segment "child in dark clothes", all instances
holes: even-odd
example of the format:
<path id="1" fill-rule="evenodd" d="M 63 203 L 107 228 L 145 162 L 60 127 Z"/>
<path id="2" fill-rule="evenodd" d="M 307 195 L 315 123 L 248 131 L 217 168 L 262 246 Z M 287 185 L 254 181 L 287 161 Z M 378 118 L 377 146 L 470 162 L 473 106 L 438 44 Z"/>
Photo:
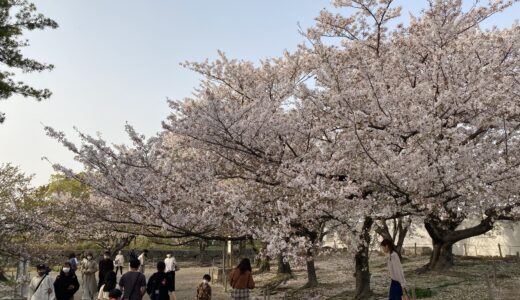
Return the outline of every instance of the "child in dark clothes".
<path id="1" fill-rule="evenodd" d="M 203 280 L 200 284 L 197 289 L 197 300 L 211 300 L 211 287 L 209 283 L 211 280 L 210 274 L 206 274 L 203 276 Z"/>

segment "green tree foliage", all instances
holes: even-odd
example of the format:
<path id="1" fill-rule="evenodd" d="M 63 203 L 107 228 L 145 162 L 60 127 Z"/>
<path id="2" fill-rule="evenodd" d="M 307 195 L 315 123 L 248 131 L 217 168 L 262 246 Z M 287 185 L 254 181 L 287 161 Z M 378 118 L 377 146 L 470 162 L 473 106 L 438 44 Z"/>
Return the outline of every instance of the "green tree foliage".
<path id="1" fill-rule="evenodd" d="M 88 186 L 84 185 L 79 181 L 65 176 L 60 174 L 53 174 L 45 192 L 45 196 L 50 196 L 54 194 L 67 194 L 74 198 L 81 199 L 83 200 L 88 198 L 90 193 Z"/>
<path id="2" fill-rule="evenodd" d="M 47 89 L 37 89 L 30 86 L 21 81 L 14 81 L 14 70 L 19 70 L 25 73 L 34 72 L 39 72 L 52 69 L 53 65 L 41 63 L 23 56 L 20 49 L 29 45 L 28 40 L 23 38 L 24 31 L 37 29 L 42 30 L 48 27 L 53 28 L 57 28 L 58 24 L 53 20 L 41 14 L 37 13 L 35 5 L 25 0 L 0 0 L 0 60 L 2 67 L 0 70 L 0 100 L 8 98 L 14 94 L 22 95 L 25 97 L 32 97 L 39 101 L 51 97 L 51 92 Z M 5 116 L 0 111 L 0 123 L 4 122 Z"/>

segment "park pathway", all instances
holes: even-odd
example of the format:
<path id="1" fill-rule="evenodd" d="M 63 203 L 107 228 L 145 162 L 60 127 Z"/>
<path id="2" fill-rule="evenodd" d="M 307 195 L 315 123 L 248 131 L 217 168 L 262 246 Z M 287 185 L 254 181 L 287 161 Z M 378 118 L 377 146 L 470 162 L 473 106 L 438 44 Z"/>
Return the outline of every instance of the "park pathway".
<path id="1" fill-rule="evenodd" d="M 176 273 L 176 294 L 177 300 L 189 300 L 196 299 L 196 290 L 198 285 L 202 280 L 202 276 L 208 272 L 208 268 L 198 267 L 190 267 L 186 268 L 183 268 Z M 225 300 L 229 299 L 222 286 L 217 284 L 212 284 L 212 300 Z M 80 282 L 80 290 L 75 295 L 74 300 L 81 300 L 82 291 L 81 282 L 81 274 L 78 274 L 78 278 Z M 153 272 L 151 266 L 148 266 L 145 274 L 147 281 Z M 51 276 L 55 279 L 58 274 L 56 272 L 51 272 Z M 143 300 L 150 300 L 148 295 L 144 295 Z M 117 278 L 119 282 L 121 276 L 118 274 Z M 33 277 L 35 272 L 30 272 Z"/>

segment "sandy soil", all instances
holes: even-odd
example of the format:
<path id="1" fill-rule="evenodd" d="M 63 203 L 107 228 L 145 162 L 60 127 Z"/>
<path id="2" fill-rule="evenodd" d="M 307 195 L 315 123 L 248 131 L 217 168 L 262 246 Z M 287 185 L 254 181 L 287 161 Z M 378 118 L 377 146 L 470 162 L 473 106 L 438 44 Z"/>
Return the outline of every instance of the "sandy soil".
<path id="1" fill-rule="evenodd" d="M 505 259 L 491 258 L 457 258 L 455 267 L 443 273 L 435 273 L 419 274 L 415 271 L 427 262 L 427 257 L 407 257 L 403 262 L 406 278 L 410 287 L 417 287 L 423 289 L 430 289 L 435 296 L 424 299 L 439 300 L 484 300 L 488 299 L 499 300 L 520 300 L 520 261 L 514 258 Z M 306 279 L 306 270 L 301 266 L 292 266 L 295 276 L 291 279 L 282 279 L 275 274 L 275 267 L 271 272 L 260 274 L 254 273 L 254 277 L 257 287 L 253 292 L 252 300 L 264 299 L 264 294 L 269 286 L 270 300 L 283 299 L 308 299 L 312 300 L 325 299 L 335 300 L 352 299 L 355 284 L 351 262 L 341 252 L 330 255 L 319 257 L 316 262 L 319 283 L 318 287 L 310 289 L 303 289 Z M 195 299 L 196 287 L 200 282 L 203 274 L 212 272 L 207 268 L 186 266 L 179 271 L 176 276 L 176 296 L 178 300 Z M 371 280 L 371 286 L 374 293 L 372 300 L 378 300 L 387 299 L 387 292 L 389 285 L 389 280 L 386 269 L 386 257 L 372 254 L 370 269 L 372 275 Z M 230 299 L 221 284 L 214 282 L 212 286 L 213 294 L 213 300 Z M 74 300 L 81 300 L 82 289 L 76 295 Z M 149 278 L 152 270 L 148 269 L 145 275 Z M 148 296 L 144 296 L 144 300 L 149 300 Z M 50 275 L 56 277 L 56 273 Z"/>

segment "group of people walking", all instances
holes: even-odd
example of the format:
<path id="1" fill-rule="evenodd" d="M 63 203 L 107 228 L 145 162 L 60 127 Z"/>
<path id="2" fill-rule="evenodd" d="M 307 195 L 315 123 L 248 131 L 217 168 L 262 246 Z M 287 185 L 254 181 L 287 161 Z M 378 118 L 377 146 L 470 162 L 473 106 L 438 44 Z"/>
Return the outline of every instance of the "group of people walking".
<path id="1" fill-rule="evenodd" d="M 68 260 L 61 267 L 59 275 L 54 279 L 49 276 L 50 268 L 42 264 L 37 266 L 37 275 L 30 280 L 28 300 L 73 300 L 75 294 L 79 289 L 80 283 L 75 271 L 81 271 L 81 286 L 83 287 L 82 300 L 117 300 L 121 298 L 128 300 L 141 300 L 145 293 L 149 294 L 151 300 L 176 300 L 175 293 L 175 272 L 178 268 L 175 258 L 171 254 L 167 255 L 166 259 L 157 263 L 157 272 L 153 274 L 147 282 L 144 273 L 148 250 L 144 250 L 138 257 L 133 249 L 128 257 L 129 263 L 129 271 L 123 274 L 123 268 L 125 260 L 121 250 L 113 261 L 109 252 L 105 252 L 102 259 L 97 263 L 94 259 L 92 253 L 88 253 L 80 263 L 74 254 L 70 255 Z M 117 274 L 118 270 L 122 276 L 117 283 Z M 98 279 L 94 276 L 98 272 Z"/>
<path id="2" fill-rule="evenodd" d="M 120 251 L 113 262 L 110 258 L 110 253 L 105 251 L 103 259 L 97 263 L 93 260 L 93 256 L 90 252 L 80 264 L 74 255 L 71 255 L 69 260 L 62 265 L 59 275 L 53 280 L 49 275 L 49 268 L 44 265 L 37 265 L 37 274 L 30 282 L 28 300 L 73 300 L 75 293 L 79 290 L 80 284 L 76 274 L 77 267 L 81 270 L 83 291 L 82 300 L 121 300 L 141 300 L 145 293 L 149 295 L 151 300 L 176 300 L 175 291 L 175 273 L 178 269 L 177 263 L 174 257 L 169 253 L 163 261 L 159 261 L 156 266 L 157 270 L 147 281 L 144 272 L 145 261 L 148 251 L 144 250 L 138 257 L 133 250 L 129 256 L 129 271 L 123 274 L 124 257 Z M 391 280 L 389 295 L 389 300 L 399 300 L 407 298 L 405 278 L 399 256 L 391 240 L 383 240 L 381 246 L 383 251 L 388 254 L 388 269 Z M 238 300 L 250 300 L 250 290 L 255 288 L 250 260 L 245 257 L 229 274 L 228 278 L 231 288 L 231 299 Z M 211 300 L 210 275 L 204 274 L 202 282 L 197 286 L 196 300 Z M 117 285 L 117 270 L 122 275 Z M 95 273 L 98 272 L 98 281 L 96 282 Z"/>

